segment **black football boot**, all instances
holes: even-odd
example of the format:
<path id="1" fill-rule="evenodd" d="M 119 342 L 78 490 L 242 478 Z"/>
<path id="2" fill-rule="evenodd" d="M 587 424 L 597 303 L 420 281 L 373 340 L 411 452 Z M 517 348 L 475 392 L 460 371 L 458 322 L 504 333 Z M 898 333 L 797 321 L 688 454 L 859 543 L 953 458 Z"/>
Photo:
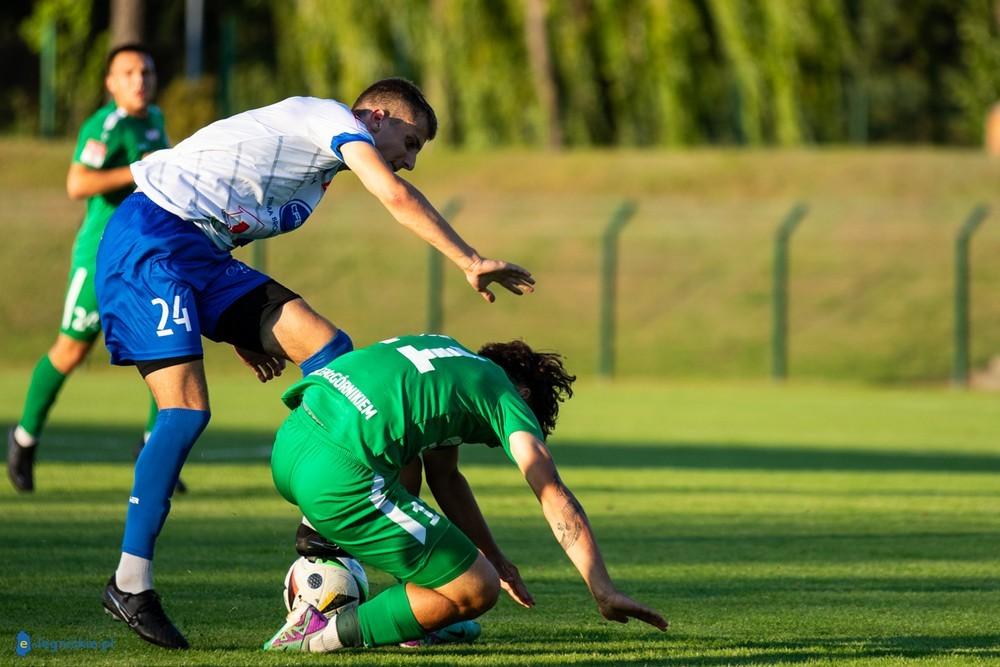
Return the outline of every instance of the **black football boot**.
<path id="1" fill-rule="evenodd" d="M 117 620 L 123 621 L 143 639 L 153 644 L 170 649 L 186 649 L 190 646 L 185 638 L 166 615 L 161 605 L 159 595 L 152 589 L 136 594 L 130 594 L 122 591 L 116 586 L 115 575 L 112 575 L 103 593 L 103 605 L 107 613 Z"/>
<path id="2" fill-rule="evenodd" d="M 29 447 L 21 447 L 16 441 L 14 435 L 15 427 L 11 427 L 8 432 L 7 465 L 8 476 L 15 489 L 20 492 L 32 492 L 34 488 L 33 471 L 35 452 L 39 444 Z"/>
<path id="3" fill-rule="evenodd" d="M 335 544 L 327 540 L 315 530 L 304 523 L 300 523 L 297 529 L 295 544 L 296 550 L 300 556 L 314 562 L 317 558 L 325 560 L 334 560 L 340 557 L 352 558 L 351 554 Z"/>

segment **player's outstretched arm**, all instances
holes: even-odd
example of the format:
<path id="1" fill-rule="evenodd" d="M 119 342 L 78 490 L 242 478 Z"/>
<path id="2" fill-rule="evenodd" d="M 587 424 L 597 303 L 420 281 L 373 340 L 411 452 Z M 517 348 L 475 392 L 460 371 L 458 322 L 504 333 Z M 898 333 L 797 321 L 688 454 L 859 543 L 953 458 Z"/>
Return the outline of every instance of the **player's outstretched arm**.
<path id="1" fill-rule="evenodd" d="M 482 257 L 468 244 L 434 208 L 419 190 L 393 172 L 390 167 L 374 147 L 362 141 L 355 141 L 342 145 L 341 152 L 348 167 L 358 176 L 362 183 L 383 205 L 398 222 L 438 250 L 463 270 L 470 285 L 490 303 L 496 298 L 488 286 L 494 281 L 514 294 L 533 292 L 534 279 L 526 269 L 511 263 Z"/>
<path id="2" fill-rule="evenodd" d="M 423 455 L 427 483 L 438 504 L 447 517 L 464 533 L 492 564 L 498 573 L 502 587 L 513 600 L 525 607 L 534 607 L 534 600 L 520 576 L 518 569 L 506 557 L 496 543 L 482 514 L 474 495 L 465 478 L 458 468 L 458 446 L 427 451 Z"/>
<path id="3" fill-rule="evenodd" d="M 510 436 L 511 453 L 540 503 L 544 514 L 557 540 L 585 581 L 603 617 L 609 620 L 624 623 L 630 618 L 635 618 L 664 631 L 669 624 L 658 612 L 635 601 L 617 590 L 609 575 L 583 507 L 561 480 L 546 445 L 529 432 L 519 431 Z"/>

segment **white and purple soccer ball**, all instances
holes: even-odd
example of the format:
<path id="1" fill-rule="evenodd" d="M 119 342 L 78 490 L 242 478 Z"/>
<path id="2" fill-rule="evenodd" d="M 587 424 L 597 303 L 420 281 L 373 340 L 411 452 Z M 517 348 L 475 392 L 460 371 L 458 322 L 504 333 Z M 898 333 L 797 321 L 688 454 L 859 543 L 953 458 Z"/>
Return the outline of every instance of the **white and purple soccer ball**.
<path id="1" fill-rule="evenodd" d="M 364 602 L 369 596 L 368 578 L 362 565 L 353 558 L 342 557 L 335 560 L 316 559 L 312 561 L 301 556 L 292 563 L 286 575 L 284 583 L 284 601 L 288 612 L 304 603 L 311 604 L 329 618 L 340 611 L 351 609 Z"/>

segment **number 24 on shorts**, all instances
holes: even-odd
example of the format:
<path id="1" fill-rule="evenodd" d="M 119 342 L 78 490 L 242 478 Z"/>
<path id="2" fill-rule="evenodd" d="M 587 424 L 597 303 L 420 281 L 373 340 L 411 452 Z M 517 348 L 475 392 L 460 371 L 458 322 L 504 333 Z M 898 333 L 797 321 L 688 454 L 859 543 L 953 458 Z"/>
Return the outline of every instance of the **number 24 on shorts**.
<path id="1" fill-rule="evenodd" d="M 168 319 L 170 319 L 170 308 L 166 300 L 159 298 L 155 298 L 151 300 L 151 304 L 158 305 L 161 309 L 161 315 L 156 332 L 158 336 L 162 337 L 171 335 L 174 333 L 172 328 L 167 327 Z M 192 330 L 187 307 L 181 307 L 180 296 L 176 294 L 173 301 L 173 323 L 177 325 L 183 325 L 188 333 Z"/>

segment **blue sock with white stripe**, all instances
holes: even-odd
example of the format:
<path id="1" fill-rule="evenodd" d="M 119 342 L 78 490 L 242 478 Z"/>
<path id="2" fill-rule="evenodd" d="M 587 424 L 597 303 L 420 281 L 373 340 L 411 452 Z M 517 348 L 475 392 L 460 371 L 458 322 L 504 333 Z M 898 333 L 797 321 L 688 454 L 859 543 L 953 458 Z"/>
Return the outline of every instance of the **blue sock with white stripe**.
<path id="1" fill-rule="evenodd" d="M 338 330 L 338 333 L 322 348 L 300 364 L 300 369 L 304 376 L 324 367 L 330 362 L 336 358 L 353 350 L 353 344 L 351 338 L 342 330 Z"/>
<path id="2" fill-rule="evenodd" d="M 170 510 L 170 500 L 182 467 L 193 445 L 210 420 L 210 412 L 206 411 L 178 408 L 159 410 L 152 433 L 135 463 L 134 482 L 126 517 L 122 551 L 146 559 L 152 559 L 156 539 Z"/>

